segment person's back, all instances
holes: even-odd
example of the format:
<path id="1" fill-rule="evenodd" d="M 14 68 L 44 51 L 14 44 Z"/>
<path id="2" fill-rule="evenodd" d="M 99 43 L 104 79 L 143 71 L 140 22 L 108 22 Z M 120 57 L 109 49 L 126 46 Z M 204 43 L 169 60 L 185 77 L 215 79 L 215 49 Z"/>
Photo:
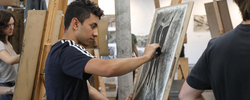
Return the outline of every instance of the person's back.
<path id="1" fill-rule="evenodd" d="M 204 99 L 202 93 L 207 89 L 212 89 L 214 93 L 216 100 L 250 100 L 250 76 L 248 75 L 250 68 L 250 60 L 249 62 L 250 56 L 250 19 L 250 0 L 233 0 L 239 7 L 241 12 L 244 23 L 239 25 L 234 29 L 232 31 L 228 32 L 223 35 L 213 39 L 211 39 L 206 49 L 194 67 L 191 71 L 183 85 L 179 95 L 179 99 L 183 100 Z"/>
<path id="2" fill-rule="evenodd" d="M 213 89 L 214 95 L 217 100 L 237 100 L 235 99 L 244 100 L 250 97 L 250 95 L 246 95 L 250 93 L 250 77 L 248 76 L 250 68 L 250 60 L 249 62 L 250 56 L 250 25 L 243 25 L 241 24 L 235 29 L 219 37 L 212 39 L 209 43 L 207 48 L 200 59 L 196 65 L 197 67 L 191 71 L 195 73 L 206 74 L 207 77 L 201 76 L 196 75 L 192 73 L 188 76 L 187 82 L 188 82 L 190 86 L 199 89 Z M 195 84 L 199 81 L 205 83 L 201 86 L 200 84 Z M 198 67 L 202 65 L 204 67 Z"/>

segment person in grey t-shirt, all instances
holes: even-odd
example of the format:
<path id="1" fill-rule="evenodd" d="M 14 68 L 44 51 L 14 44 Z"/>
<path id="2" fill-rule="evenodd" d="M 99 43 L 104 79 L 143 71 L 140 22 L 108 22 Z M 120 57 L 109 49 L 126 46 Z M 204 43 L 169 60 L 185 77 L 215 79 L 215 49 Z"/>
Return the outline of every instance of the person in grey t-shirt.
<path id="1" fill-rule="evenodd" d="M 12 46 L 8 40 L 9 37 L 13 35 L 13 32 L 15 23 L 15 19 L 13 15 L 9 12 L 4 10 L 0 10 L 0 86 L 9 87 L 11 87 L 15 85 L 15 81 L 17 76 L 17 64 L 19 61 L 19 59 L 20 55 L 15 53 Z M 0 100 L 12 100 L 13 96 L 12 94 L 7 94 L 9 95 L 1 95 Z"/>

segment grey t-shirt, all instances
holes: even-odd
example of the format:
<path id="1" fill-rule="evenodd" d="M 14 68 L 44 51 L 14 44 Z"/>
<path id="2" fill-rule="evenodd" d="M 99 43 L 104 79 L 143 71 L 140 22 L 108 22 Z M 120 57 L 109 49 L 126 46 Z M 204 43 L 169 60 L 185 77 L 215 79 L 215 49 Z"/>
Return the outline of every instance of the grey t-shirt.
<path id="1" fill-rule="evenodd" d="M 10 65 L 4 62 L 4 61 L 0 59 L 0 83 L 4 83 L 9 82 L 15 83 L 15 82 L 17 75 L 17 70 L 18 64 Z M 11 55 L 12 55 L 8 49 L 7 48 L 1 40 L 0 42 L 0 51 L 5 50 Z M 11 48 L 13 48 L 12 46 L 11 44 Z M 16 53 L 15 54 L 16 56 Z"/>

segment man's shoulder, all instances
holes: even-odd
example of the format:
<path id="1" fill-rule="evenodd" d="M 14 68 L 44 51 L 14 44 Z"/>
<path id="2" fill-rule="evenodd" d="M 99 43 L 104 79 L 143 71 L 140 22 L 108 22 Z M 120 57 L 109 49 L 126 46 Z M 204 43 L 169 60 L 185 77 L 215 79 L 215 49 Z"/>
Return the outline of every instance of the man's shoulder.
<path id="1" fill-rule="evenodd" d="M 77 54 L 81 55 L 83 54 L 92 58 L 95 56 L 93 56 L 88 52 L 85 50 L 85 48 L 78 44 L 77 44 L 72 40 L 62 40 L 58 42 L 54 45 L 53 46 L 51 49 L 52 51 L 52 55 L 53 53 L 53 52 L 58 53 L 60 53 L 60 55 L 66 55 Z"/>

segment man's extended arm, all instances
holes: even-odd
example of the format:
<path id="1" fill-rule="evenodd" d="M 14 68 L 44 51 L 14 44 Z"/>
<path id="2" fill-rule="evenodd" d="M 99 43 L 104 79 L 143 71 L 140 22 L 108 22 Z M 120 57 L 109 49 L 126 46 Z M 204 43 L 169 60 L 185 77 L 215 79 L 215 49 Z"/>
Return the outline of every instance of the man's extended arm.
<path id="1" fill-rule="evenodd" d="M 205 100 L 205 99 L 202 95 L 202 93 L 205 91 L 203 90 L 199 90 L 195 89 L 188 85 L 189 84 L 185 81 L 179 94 L 179 99 L 182 100 Z"/>
<path id="2" fill-rule="evenodd" d="M 94 58 L 88 61 L 88 62 L 85 67 L 84 71 L 87 73 L 93 74 L 95 75 L 109 77 L 114 76 L 118 76 L 123 75 L 134 70 L 144 63 L 149 61 L 153 59 L 155 56 L 155 51 L 159 46 L 160 48 L 159 44 L 150 44 L 152 45 L 147 45 L 144 52 L 144 55 L 139 57 L 127 58 L 114 59 L 106 60 Z"/>

